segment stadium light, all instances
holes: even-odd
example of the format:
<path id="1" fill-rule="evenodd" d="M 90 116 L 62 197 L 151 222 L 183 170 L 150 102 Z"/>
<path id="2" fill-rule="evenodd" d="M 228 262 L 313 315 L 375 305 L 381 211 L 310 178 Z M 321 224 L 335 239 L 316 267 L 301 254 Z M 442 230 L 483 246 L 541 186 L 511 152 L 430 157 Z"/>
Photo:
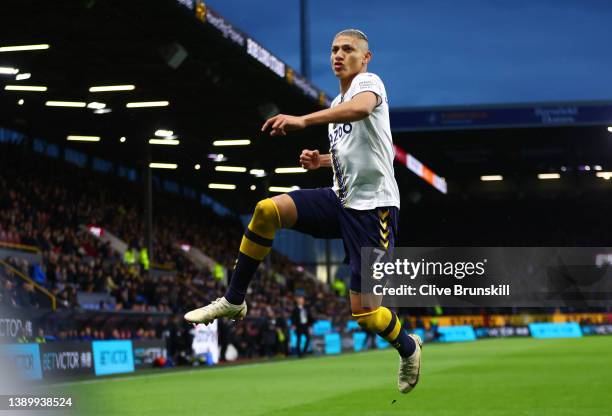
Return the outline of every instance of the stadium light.
<path id="1" fill-rule="evenodd" d="M 598 172 L 597 171 L 596 176 L 602 178 L 606 180 L 610 180 L 612 177 L 612 172 Z"/>
<path id="2" fill-rule="evenodd" d="M 251 192 L 252 191 L 256 190 L 256 185 L 251 185 L 250 188 Z"/>
<path id="3" fill-rule="evenodd" d="M 31 77 L 31 73 L 20 73 L 22 74 L 17 74 L 15 79 L 18 81 L 25 80 L 29 79 Z"/>
<path id="4" fill-rule="evenodd" d="M 19 73 L 19 69 L 14 68 L 10 67 L 0 67 L 0 74 L 13 75 L 14 75 Z"/>
<path id="5" fill-rule="evenodd" d="M 560 179 L 560 174 L 558 173 L 541 173 L 537 175 L 538 179 L 543 180 L 556 179 Z"/>
<path id="6" fill-rule="evenodd" d="M 150 102 L 131 102 L 126 104 L 126 108 L 138 108 L 157 107 L 164 107 L 169 105 L 169 101 L 152 101 Z"/>
<path id="7" fill-rule="evenodd" d="M 122 143 L 125 143 L 127 139 L 125 138 L 127 137 L 123 136 L 118 140 Z"/>
<path id="8" fill-rule="evenodd" d="M 42 50 L 49 49 L 50 45 L 48 44 L 35 44 L 31 45 L 9 46 L 0 47 L 0 52 L 12 52 L 21 51 Z"/>
<path id="9" fill-rule="evenodd" d="M 608 132 L 612 133 L 612 126 L 611 126 L 607 128 Z"/>
<path id="10" fill-rule="evenodd" d="M 196 164 L 194 167 L 195 170 L 199 170 L 201 169 L 201 165 L 200 164 Z"/>
<path id="11" fill-rule="evenodd" d="M 102 139 L 98 136 L 88 136 L 74 135 L 70 135 L 66 137 L 68 141 L 75 141 L 94 142 L 98 142 Z"/>
<path id="12" fill-rule="evenodd" d="M 299 190 L 300 188 L 299 186 L 287 187 L 271 186 L 267 189 L 271 192 L 284 193 L 290 192 L 295 190 Z"/>
<path id="13" fill-rule="evenodd" d="M 236 189 L 236 185 L 232 184 L 211 183 L 208 184 L 208 185 L 209 190 L 210 189 L 217 189 L 230 190 L 234 190 Z"/>
<path id="14" fill-rule="evenodd" d="M 285 168 L 276 168 L 274 172 L 278 174 L 286 174 L 299 173 L 303 173 L 307 172 L 307 170 L 301 167 L 289 167 Z"/>
<path id="15" fill-rule="evenodd" d="M 160 137 L 169 137 L 173 136 L 174 132 L 171 130 L 169 130 L 159 129 L 154 132 L 155 136 Z"/>
<path id="16" fill-rule="evenodd" d="M 594 168 L 595 171 L 600 171 L 602 170 L 602 166 L 600 165 L 595 165 Z"/>
<path id="17" fill-rule="evenodd" d="M 216 140 L 213 142 L 213 146 L 235 146 L 250 145 L 251 141 L 247 139 L 240 139 L 236 140 Z"/>
<path id="18" fill-rule="evenodd" d="M 6 85 L 4 89 L 8 91 L 26 91 L 43 92 L 47 91 L 47 87 L 45 86 L 35 86 L 13 85 Z"/>
<path id="19" fill-rule="evenodd" d="M 67 107 L 82 108 L 86 107 L 87 104 L 84 102 L 78 102 L 58 101 L 46 101 L 45 105 L 47 106 L 54 107 Z"/>
<path id="20" fill-rule="evenodd" d="M 149 163 L 149 168 L 158 169 L 177 169 L 178 165 L 177 164 L 169 163 L 165 163 L 151 162 L 153 163 Z"/>
<path id="21" fill-rule="evenodd" d="M 151 139 L 147 142 L 150 144 L 161 145 L 179 145 L 181 141 L 174 139 Z"/>
<path id="22" fill-rule="evenodd" d="M 89 88 L 89 92 L 103 92 L 124 91 L 130 91 L 135 89 L 135 85 L 116 85 L 112 86 L 97 86 L 91 87 Z"/>
<path id="23" fill-rule="evenodd" d="M 24 104 L 24 100 L 23 99 L 19 99 L 18 101 L 18 105 L 20 105 L 20 106 Z"/>
<path id="24" fill-rule="evenodd" d="M 261 169 L 252 169 L 248 172 L 252 175 L 256 177 L 265 177 L 266 175 L 266 174 L 265 170 Z"/>
<path id="25" fill-rule="evenodd" d="M 247 171 L 246 167 L 226 166 L 215 166 L 215 171 L 228 172 L 234 172 L 243 173 Z"/>
<path id="26" fill-rule="evenodd" d="M 106 107 L 106 103 L 92 102 L 87 104 L 87 108 L 93 109 L 96 110 L 103 109 Z"/>
<path id="27" fill-rule="evenodd" d="M 480 177 L 481 181 L 501 181 L 503 180 L 503 176 L 501 175 L 484 175 Z"/>

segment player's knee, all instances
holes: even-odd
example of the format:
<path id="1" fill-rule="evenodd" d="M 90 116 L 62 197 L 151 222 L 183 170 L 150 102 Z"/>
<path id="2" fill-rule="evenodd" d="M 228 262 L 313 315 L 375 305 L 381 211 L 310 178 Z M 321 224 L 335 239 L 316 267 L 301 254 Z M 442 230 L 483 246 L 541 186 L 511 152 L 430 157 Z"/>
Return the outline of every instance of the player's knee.
<path id="1" fill-rule="evenodd" d="M 274 202 L 270 198 L 266 198 L 268 199 L 261 200 L 257 203 L 254 211 L 253 218 L 254 221 L 260 222 L 268 224 L 278 224 L 278 210 Z"/>
<path id="2" fill-rule="evenodd" d="M 256 232 L 259 231 L 265 234 L 274 233 L 275 230 L 280 227 L 280 222 L 278 210 L 274 202 L 269 198 L 267 198 L 258 202 L 255 208 L 252 220 L 249 228 Z"/>
<path id="3" fill-rule="evenodd" d="M 360 327 L 364 330 L 368 332 L 372 332 L 372 330 L 370 327 L 370 320 L 365 317 L 358 317 L 356 320 Z"/>
<path id="4" fill-rule="evenodd" d="M 359 324 L 364 330 L 377 333 L 384 337 L 390 336 L 394 339 L 397 335 L 401 327 L 395 314 L 387 308 L 381 306 L 372 311 L 360 314 L 353 314 Z"/>
<path id="5" fill-rule="evenodd" d="M 360 313 L 353 313 L 353 317 L 354 317 L 361 328 L 369 332 L 378 332 L 380 324 L 379 322 L 381 319 L 381 312 L 382 308 L 375 308 L 377 309 L 368 312 Z"/>

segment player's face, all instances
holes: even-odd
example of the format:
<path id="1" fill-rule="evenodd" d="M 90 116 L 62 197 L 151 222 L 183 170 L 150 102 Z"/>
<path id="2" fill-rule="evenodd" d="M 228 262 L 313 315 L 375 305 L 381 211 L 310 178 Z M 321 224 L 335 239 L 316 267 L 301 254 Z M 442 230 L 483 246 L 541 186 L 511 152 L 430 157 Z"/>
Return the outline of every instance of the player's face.
<path id="1" fill-rule="evenodd" d="M 334 39 L 331 50 L 331 64 L 334 74 L 341 79 L 352 77 L 363 71 L 370 59 L 371 55 L 360 39 L 350 36 L 341 35 Z"/>

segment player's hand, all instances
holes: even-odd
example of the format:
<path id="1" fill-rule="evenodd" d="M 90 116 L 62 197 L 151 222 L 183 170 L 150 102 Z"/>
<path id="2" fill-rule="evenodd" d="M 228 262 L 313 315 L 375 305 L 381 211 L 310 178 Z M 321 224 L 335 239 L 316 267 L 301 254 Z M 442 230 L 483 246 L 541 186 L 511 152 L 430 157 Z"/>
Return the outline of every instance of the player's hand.
<path id="1" fill-rule="evenodd" d="M 275 116 L 268 119 L 264 124 L 261 130 L 263 132 L 270 128 L 270 135 L 275 136 L 286 135 L 287 131 L 297 130 L 302 129 L 306 127 L 306 123 L 302 117 L 291 116 L 289 115 L 279 114 Z"/>
<path id="2" fill-rule="evenodd" d="M 304 149 L 300 156 L 300 163 L 303 168 L 309 170 L 314 170 L 320 168 L 320 156 L 318 150 L 312 150 Z"/>

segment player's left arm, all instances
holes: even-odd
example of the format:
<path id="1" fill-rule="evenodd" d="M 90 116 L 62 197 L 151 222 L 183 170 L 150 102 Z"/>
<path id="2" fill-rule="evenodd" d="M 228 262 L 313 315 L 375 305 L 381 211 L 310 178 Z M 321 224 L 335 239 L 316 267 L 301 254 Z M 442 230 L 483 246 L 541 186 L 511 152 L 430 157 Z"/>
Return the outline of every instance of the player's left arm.
<path id="1" fill-rule="evenodd" d="M 332 123 L 342 123 L 362 120 L 370 115 L 379 103 L 380 97 L 371 91 L 365 91 L 356 95 L 350 100 L 333 107 L 302 116 L 293 116 L 282 114 L 277 115 L 267 120 L 262 127 L 262 131 L 266 131 L 270 127 L 270 136 L 286 135 L 287 131 L 297 130 L 316 125 Z"/>

